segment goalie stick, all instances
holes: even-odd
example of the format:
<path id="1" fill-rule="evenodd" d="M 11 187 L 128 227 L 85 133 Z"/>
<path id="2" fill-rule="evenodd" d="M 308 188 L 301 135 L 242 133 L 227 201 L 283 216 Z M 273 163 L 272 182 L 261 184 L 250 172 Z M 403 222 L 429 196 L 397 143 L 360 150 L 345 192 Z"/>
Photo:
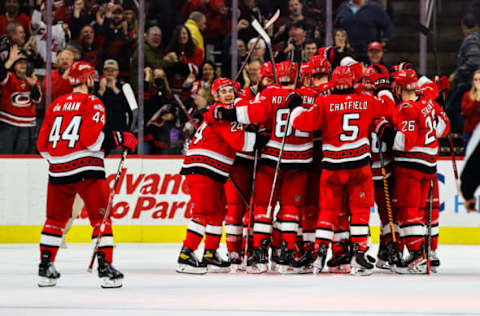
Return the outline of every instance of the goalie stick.
<path id="1" fill-rule="evenodd" d="M 236 81 L 242 72 L 251 56 L 261 37 L 261 35 L 258 35 L 251 49 L 249 49 L 248 53 L 240 68 L 235 75 L 232 80 Z M 275 23 L 278 19 L 280 15 L 280 9 L 277 9 L 277 10 L 273 16 L 265 23 L 265 25 L 264 29 L 267 29 Z"/>

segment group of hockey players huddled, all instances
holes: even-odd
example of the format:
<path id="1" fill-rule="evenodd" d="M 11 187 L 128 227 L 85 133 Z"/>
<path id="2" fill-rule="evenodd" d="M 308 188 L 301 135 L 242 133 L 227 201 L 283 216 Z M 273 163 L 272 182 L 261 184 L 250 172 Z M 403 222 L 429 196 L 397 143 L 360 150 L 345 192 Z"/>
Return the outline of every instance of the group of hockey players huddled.
<path id="1" fill-rule="evenodd" d="M 333 47 L 323 47 L 308 62 L 300 65 L 291 61 L 276 63 L 267 62 L 261 68 L 261 78 L 257 90 L 250 88 L 239 89 L 237 83 L 225 78 L 216 79 L 211 88 L 215 103 L 206 109 L 186 152 L 181 172 L 186 177 L 193 205 L 192 215 L 178 260 L 177 272 L 199 274 L 210 272 L 244 271 L 255 274 L 272 271 L 284 274 L 332 272 L 371 275 L 375 267 L 402 274 L 425 273 L 428 265 L 435 272 L 440 263 L 437 256 L 439 204 L 436 163 L 439 150 L 438 139 L 449 132 L 449 122 L 445 113 L 436 101 L 442 91 L 438 82 L 417 74 L 410 63 L 402 63 L 389 69 L 377 63 L 365 68 L 351 57 Z M 371 209 L 376 203 L 381 222 L 379 251 L 376 259 L 367 254 L 370 233 L 369 224 Z M 224 223 L 228 258 L 223 259 L 218 250 Z M 202 259 L 197 258 L 195 252 L 204 237 L 205 246 Z M 326 260 L 331 244 L 331 259 Z"/>

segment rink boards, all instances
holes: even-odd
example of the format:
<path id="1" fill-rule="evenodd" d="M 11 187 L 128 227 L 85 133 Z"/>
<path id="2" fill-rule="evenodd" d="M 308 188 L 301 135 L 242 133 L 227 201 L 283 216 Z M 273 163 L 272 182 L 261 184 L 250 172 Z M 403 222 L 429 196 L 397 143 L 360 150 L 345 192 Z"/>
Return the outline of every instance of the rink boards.
<path id="1" fill-rule="evenodd" d="M 182 161 L 181 157 L 171 156 L 130 156 L 123 169 L 113 207 L 114 234 L 116 242 L 181 242 L 185 236 L 185 226 L 191 216 L 191 205 L 184 177 L 178 174 Z M 39 241 L 41 226 L 45 220 L 46 193 L 48 164 L 38 156 L 7 157 L 0 157 L 1 176 L 0 181 L 0 243 L 30 243 Z M 462 198 L 457 195 L 451 161 L 442 159 L 438 164 L 438 170 L 441 206 L 440 223 L 440 242 L 448 244 L 480 244 L 480 214 L 476 213 L 470 214 L 465 211 Z M 87 242 L 92 232 L 85 212 L 83 209 L 67 238 L 68 242 Z M 119 161 L 119 157 L 106 159 L 107 180 L 112 184 Z M 372 209 L 371 224 L 374 243 L 378 238 L 378 214 Z M 81 207 L 83 203 L 79 199 L 74 207 Z M 458 160 L 458 165 L 461 171 L 463 162 Z M 404 197 L 408 199 L 408 191 Z"/>

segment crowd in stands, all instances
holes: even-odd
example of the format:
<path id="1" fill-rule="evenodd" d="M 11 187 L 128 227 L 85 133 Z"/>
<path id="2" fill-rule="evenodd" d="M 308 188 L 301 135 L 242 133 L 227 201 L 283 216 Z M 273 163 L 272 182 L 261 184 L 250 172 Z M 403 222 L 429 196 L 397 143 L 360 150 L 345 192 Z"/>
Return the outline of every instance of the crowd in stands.
<path id="1" fill-rule="evenodd" d="M 88 60 L 97 70 L 97 80 L 93 93 L 104 102 L 107 110 L 107 125 L 116 130 L 128 130 L 131 114 L 121 86 L 129 82 L 136 93 L 143 93 L 145 104 L 144 108 L 145 154 L 181 154 L 184 142 L 193 130 L 185 114 L 174 100 L 173 94 L 178 94 L 191 112 L 211 104 L 213 100 L 210 90 L 211 83 L 219 76 L 234 77 L 231 67 L 231 0 L 156 0 L 146 1 L 144 45 L 144 91 L 138 91 L 138 2 L 134 0 L 53 0 L 51 99 L 71 92 L 72 88 L 68 80 L 68 67 L 76 60 Z M 45 104 L 46 83 L 45 76 L 47 25 L 45 0 L 4 0 L 0 6 L 0 74 L 2 101 L 0 109 L 0 154 L 22 154 L 35 153 L 35 137 L 47 104 Z M 272 16 L 277 9 L 281 9 L 281 16 L 273 26 L 267 30 L 271 38 L 276 62 L 294 58 L 294 52 L 302 48 L 302 59 L 305 63 L 325 42 L 325 0 L 238 0 L 238 69 L 251 48 L 255 46 L 257 34 L 251 25 L 254 19 L 264 22 Z M 384 7 L 387 1 L 360 0 L 334 0 L 334 44 L 366 64 L 382 63 L 384 50 L 392 36 L 393 24 Z M 270 59 L 264 40 L 259 40 L 247 65 L 237 79 L 243 87 L 257 87 L 261 64 Z M 456 77 L 458 94 L 454 112 L 461 111 L 462 94 L 470 89 L 473 70 L 469 73 L 461 68 Z M 475 86 L 468 95 L 476 100 L 480 99 Z M 463 87 L 459 80 L 469 81 L 469 85 Z"/>

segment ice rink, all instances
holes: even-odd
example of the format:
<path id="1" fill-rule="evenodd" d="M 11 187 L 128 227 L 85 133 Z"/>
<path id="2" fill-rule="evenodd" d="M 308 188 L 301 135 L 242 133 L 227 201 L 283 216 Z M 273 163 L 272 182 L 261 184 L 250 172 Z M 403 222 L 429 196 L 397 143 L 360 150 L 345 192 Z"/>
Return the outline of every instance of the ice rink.
<path id="1" fill-rule="evenodd" d="M 324 273 L 320 275 L 289 275 L 267 274 L 263 275 L 229 274 L 196 276 L 177 274 L 175 268 L 180 244 L 125 244 L 117 244 L 115 251 L 115 266 L 125 274 L 124 287 L 119 289 L 100 289 L 97 274 L 88 274 L 86 270 L 91 252 L 91 246 L 86 244 L 70 244 L 68 249 L 60 249 L 56 266 L 62 275 L 55 288 L 38 288 L 36 284 L 39 255 L 37 244 L 0 245 L 0 315 L 246 315 L 449 315 L 480 315 L 480 246 L 440 246 L 439 253 L 443 264 L 438 274 L 429 276 L 403 276 L 377 271 L 371 277 L 357 277 Z"/>

